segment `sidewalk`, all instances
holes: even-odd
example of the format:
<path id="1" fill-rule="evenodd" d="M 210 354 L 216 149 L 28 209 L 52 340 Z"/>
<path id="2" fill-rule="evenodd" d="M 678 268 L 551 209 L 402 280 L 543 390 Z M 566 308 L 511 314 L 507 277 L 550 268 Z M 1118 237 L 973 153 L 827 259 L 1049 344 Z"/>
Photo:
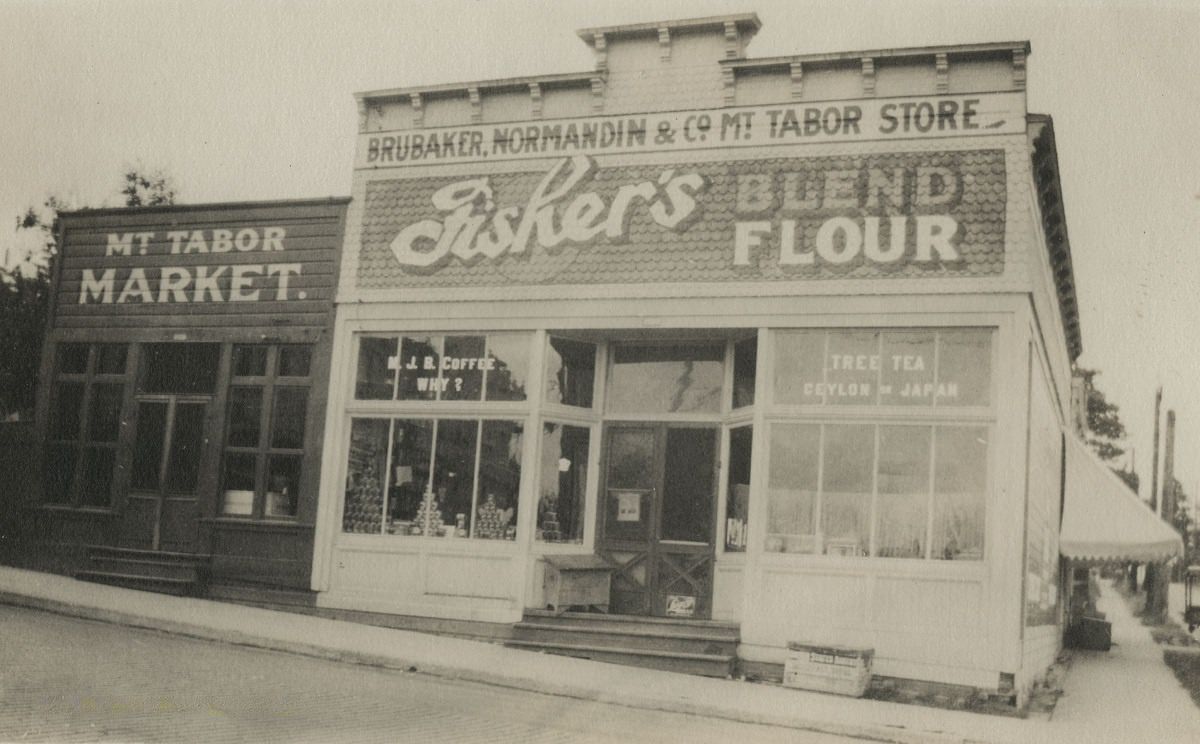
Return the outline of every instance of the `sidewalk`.
<path id="1" fill-rule="evenodd" d="M 1064 684 L 1064 694 L 1056 706 L 1048 731 L 1055 742 L 1200 742 L 1200 711 L 1163 661 L 1162 648 L 1152 640 L 1149 632 L 1132 613 L 1111 583 L 1104 583 L 1098 607 L 1112 624 L 1113 647 L 1108 653 L 1074 650 L 1071 668 Z"/>
<path id="2" fill-rule="evenodd" d="M 689 676 L 533 653 L 494 645 L 203 600 L 172 597 L 86 583 L 60 576 L 0 567 L 0 603 L 33 607 L 71 615 L 209 639 L 420 672 L 447 678 L 462 679 L 639 708 L 703 715 L 744 722 L 783 726 L 886 742 L 995 742 L 1140 741 L 1151 733 L 1145 726 L 1147 713 L 1168 705 L 1170 728 L 1154 732 L 1156 742 L 1200 742 L 1200 714 L 1175 681 L 1145 629 L 1137 623 L 1110 590 L 1104 609 L 1114 621 L 1114 636 L 1120 643 L 1110 655 L 1079 656 L 1066 681 L 1066 694 L 1051 721 L 1001 717 L 804 692 L 775 686 Z"/>

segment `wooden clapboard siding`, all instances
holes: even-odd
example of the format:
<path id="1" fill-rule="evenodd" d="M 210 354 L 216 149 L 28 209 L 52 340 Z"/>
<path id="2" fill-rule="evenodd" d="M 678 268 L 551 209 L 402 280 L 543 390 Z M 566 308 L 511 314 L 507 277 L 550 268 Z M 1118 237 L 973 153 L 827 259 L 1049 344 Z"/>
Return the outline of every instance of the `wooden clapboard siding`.
<path id="1" fill-rule="evenodd" d="M 57 334 L 69 333 L 72 329 L 153 330 L 159 335 L 174 330 L 200 331 L 209 327 L 226 333 L 255 329 L 290 330 L 328 328 L 331 320 L 347 198 L 234 204 L 190 205 L 136 209 L 87 210 L 62 215 L 59 261 L 56 268 L 52 330 Z M 201 230 L 207 247 L 212 250 L 214 230 L 228 230 L 234 239 L 244 229 L 256 230 L 257 242 L 252 250 L 241 251 L 235 246 L 225 253 L 186 251 L 192 232 Z M 113 270 L 112 303 L 99 302 L 95 296 L 81 297 L 85 269 L 95 278 L 103 277 L 109 268 Z M 135 268 L 144 268 L 151 302 L 116 302 Z M 184 269 L 191 277 L 181 292 L 185 302 L 176 302 L 177 291 L 162 292 L 160 273 L 167 267 Z M 250 276 L 251 284 L 242 288 L 242 294 L 258 293 L 255 300 L 232 300 L 233 270 L 239 266 L 263 267 Z M 278 300 L 279 276 L 267 276 L 268 264 L 299 264 L 300 273 L 288 276 L 288 299 Z M 217 302 L 208 290 L 198 303 L 194 278 L 202 266 L 208 276 L 220 272 L 213 284 L 223 300 Z M 108 255 L 108 235 L 131 236 L 131 255 Z M 267 227 L 283 227 L 282 250 L 264 250 Z M 169 231 L 186 233 L 174 253 Z M 143 253 L 136 233 L 152 233 Z"/>

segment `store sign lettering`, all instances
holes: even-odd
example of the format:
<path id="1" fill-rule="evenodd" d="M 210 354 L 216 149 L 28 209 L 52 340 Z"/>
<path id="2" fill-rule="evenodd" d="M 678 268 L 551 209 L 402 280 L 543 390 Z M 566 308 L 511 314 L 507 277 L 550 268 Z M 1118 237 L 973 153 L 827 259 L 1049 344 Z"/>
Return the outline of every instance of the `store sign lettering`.
<path id="1" fill-rule="evenodd" d="M 655 180 L 623 185 L 609 202 L 594 191 L 573 192 L 593 175 L 596 165 L 589 155 L 559 160 L 539 182 L 524 205 L 497 206 L 488 176 L 456 182 L 435 191 L 430 200 L 443 215 L 440 219 L 421 220 L 402 229 L 389 246 L 400 265 L 421 270 L 436 270 L 454 257 L 466 264 L 527 254 L 531 243 L 550 251 L 566 244 L 590 244 L 601 238 L 614 242 L 626 239 L 633 210 L 644 209 L 657 225 L 679 231 L 697 208 L 696 197 L 706 186 L 704 177 L 696 173 L 676 174 L 673 168 L 664 170 Z"/>
<path id="2" fill-rule="evenodd" d="M 645 115 L 595 116 L 500 125 L 480 125 L 404 131 L 366 132 L 360 135 L 356 168 L 371 169 L 544 157 L 787 145 L 809 143 L 932 138 L 1024 133 L 1025 109 L 1022 93 L 1000 93 L 985 95 L 871 99 L 825 104 L 767 105 L 650 113 Z"/>
<path id="3" fill-rule="evenodd" d="M 443 356 L 439 361 L 437 357 L 430 355 L 421 356 L 412 355 L 403 360 L 399 357 L 389 357 L 388 362 L 389 369 L 400 369 L 402 374 L 414 375 L 417 392 L 445 392 L 452 387 L 455 392 L 461 392 L 464 385 L 464 377 L 454 376 L 452 372 L 489 372 L 495 370 L 496 359 L 492 357 L 463 357 Z"/>
<path id="4" fill-rule="evenodd" d="M 763 214 L 785 216 L 777 220 L 738 221 L 735 226 L 734 266 L 750 266 L 768 238 L 777 249 L 780 266 L 799 266 L 819 264 L 841 265 L 862 257 L 869 263 L 890 264 L 906 259 L 915 263 L 957 261 L 960 257 L 957 247 L 959 222 L 944 212 L 958 204 L 963 190 L 962 175 L 951 167 L 920 166 L 888 168 L 835 169 L 817 173 L 744 174 L 738 178 L 736 213 L 740 216 Z M 858 212 L 855 216 L 836 216 L 821 222 L 810 244 L 805 244 L 798 226 L 807 213 L 836 210 Z M 877 216 L 878 211 L 892 212 L 888 217 Z"/>
<path id="5" fill-rule="evenodd" d="M 807 397 L 819 397 L 851 399 L 874 399 L 877 385 L 880 396 L 920 400 L 951 400 L 959 397 L 959 388 L 956 382 L 932 381 L 933 364 L 920 354 L 833 354 L 826 356 L 826 382 L 803 382 L 803 394 Z M 868 382 L 861 379 L 853 380 L 857 373 L 878 373 L 882 370 L 886 373 L 885 378 L 906 373 L 926 377 L 920 373 L 929 372 L 927 379 L 908 381 L 897 384 Z M 836 380 L 840 376 L 848 379 Z"/>
<path id="6" fill-rule="evenodd" d="M 86 268 L 82 270 L 79 304 L 129 304 L 234 302 L 268 300 L 279 301 L 308 298 L 306 290 L 292 291 L 291 279 L 302 274 L 302 264 L 290 262 L 264 262 L 207 266 L 115 267 L 100 269 Z M 153 255 L 195 255 L 281 252 L 285 250 L 286 228 L 278 226 L 260 228 L 151 231 L 106 234 L 105 259 Z"/>

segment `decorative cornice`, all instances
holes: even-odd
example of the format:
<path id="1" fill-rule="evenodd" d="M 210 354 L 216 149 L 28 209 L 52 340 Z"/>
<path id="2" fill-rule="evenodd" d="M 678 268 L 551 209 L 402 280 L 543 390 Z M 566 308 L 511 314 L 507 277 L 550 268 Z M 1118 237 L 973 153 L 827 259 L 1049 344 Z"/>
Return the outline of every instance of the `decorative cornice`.
<path id="1" fill-rule="evenodd" d="M 540 84 L 532 81 L 529 85 L 529 89 L 531 101 L 531 114 L 532 118 L 539 119 L 543 117 L 543 101 L 542 90 Z"/>
<path id="2" fill-rule="evenodd" d="M 876 87 L 875 65 L 873 57 L 861 57 L 862 73 L 862 92 L 864 96 L 870 97 L 875 95 Z"/>
<path id="3" fill-rule="evenodd" d="M 949 92 L 949 62 L 947 53 L 942 52 L 935 54 L 936 82 L 936 91 L 940 94 L 944 94 Z"/>
<path id="4" fill-rule="evenodd" d="M 736 104 L 736 85 L 735 72 L 732 68 L 726 67 L 721 70 L 722 75 L 723 93 L 723 98 L 725 105 L 731 106 Z"/>
<path id="5" fill-rule="evenodd" d="M 483 118 L 480 91 L 478 86 L 470 86 L 468 89 L 468 97 L 470 102 L 471 110 L 470 119 L 471 123 L 476 124 L 481 123 Z"/>
<path id="6" fill-rule="evenodd" d="M 741 51 L 740 36 L 737 21 L 730 20 L 725 22 L 724 26 L 725 48 L 725 59 L 738 59 L 741 55 Z"/>
<path id="7" fill-rule="evenodd" d="M 420 93 L 412 93 L 410 96 L 411 105 L 413 112 L 413 125 L 416 129 L 424 127 L 424 115 L 422 97 Z"/>
<path id="8" fill-rule="evenodd" d="M 607 47 L 605 35 L 602 33 L 596 33 L 593 38 L 593 45 L 595 50 L 596 60 L 596 70 L 602 73 L 607 71 Z"/>
<path id="9" fill-rule="evenodd" d="M 1013 84 L 1016 89 L 1023 90 L 1026 88 L 1026 64 L 1027 50 L 1023 48 L 1018 48 L 1013 50 L 1012 56 L 1013 78 Z"/>
<path id="10" fill-rule="evenodd" d="M 605 85 L 605 76 L 597 74 L 591 78 L 592 110 L 596 113 L 601 113 L 604 109 Z"/>

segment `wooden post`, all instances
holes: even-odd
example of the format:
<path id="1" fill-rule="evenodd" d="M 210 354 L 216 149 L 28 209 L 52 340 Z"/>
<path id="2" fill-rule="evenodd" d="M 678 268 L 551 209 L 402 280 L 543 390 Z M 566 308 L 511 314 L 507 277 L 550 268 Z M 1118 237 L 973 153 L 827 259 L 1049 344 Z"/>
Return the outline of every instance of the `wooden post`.
<path id="1" fill-rule="evenodd" d="M 1152 479 L 1150 493 L 1150 508 L 1158 514 L 1158 480 L 1160 411 L 1162 396 L 1162 389 L 1160 385 L 1156 390 L 1154 419 L 1152 465 Z M 1152 609 L 1155 567 L 1154 563 L 1147 563 L 1143 586 L 1147 593 L 1145 610 L 1149 613 Z"/>

